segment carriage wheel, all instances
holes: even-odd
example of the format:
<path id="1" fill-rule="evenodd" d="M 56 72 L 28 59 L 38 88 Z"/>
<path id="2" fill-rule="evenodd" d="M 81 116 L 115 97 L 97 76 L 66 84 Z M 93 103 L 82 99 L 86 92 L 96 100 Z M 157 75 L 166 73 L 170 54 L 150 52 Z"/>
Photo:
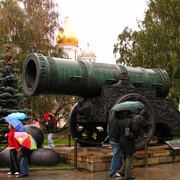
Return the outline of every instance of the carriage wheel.
<path id="1" fill-rule="evenodd" d="M 107 124 L 105 123 L 86 122 L 79 122 L 77 121 L 75 107 L 79 104 L 75 104 L 75 105 L 71 110 L 68 121 L 68 125 L 70 133 L 73 138 L 77 138 L 78 139 L 78 143 L 82 146 L 97 146 L 101 145 L 100 143 L 104 141 L 107 136 Z"/>
<path id="2" fill-rule="evenodd" d="M 144 134 L 148 135 L 147 136 L 147 141 L 149 142 L 154 134 L 155 130 L 155 116 L 154 112 L 151 107 L 147 99 L 143 96 L 135 93 L 131 93 L 119 98 L 114 105 L 125 101 L 139 101 L 144 105 L 144 109 L 140 112 L 139 111 L 140 115 L 142 115 L 149 125 L 148 128 L 144 129 L 144 133 L 142 128 L 141 131 L 142 131 L 141 135 L 139 135 L 135 141 L 135 146 L 136 150 L 139 150 L 144 148 L 145 147 Z M 114 116 L 114 112 L 112 111 L 109 118 L 112 118 Z"/>

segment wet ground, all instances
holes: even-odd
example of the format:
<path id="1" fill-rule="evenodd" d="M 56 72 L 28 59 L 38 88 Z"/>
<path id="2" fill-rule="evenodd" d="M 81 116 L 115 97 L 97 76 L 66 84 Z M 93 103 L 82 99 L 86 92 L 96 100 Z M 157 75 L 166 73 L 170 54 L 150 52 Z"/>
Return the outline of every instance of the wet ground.
<path id="1" fill-rule="evenodd" d="M 59 169 L 61 170 L 51 170 L 47 171 L 43 170 L 35 171 L 30 171 L 30 176 L 22 179 L 31 180 L 60 180 L 58 179 L 67 180 L 114 180 L 119 178 L 111 178 L 109 177 L 109 173 L 108 171 L 100 172 L 91 172 L 75 170 L 69 169 L 71 170 L 63 170 Z M 178 163 L 173 163 L 156 165 L 149 167 L 146 168 L 142 167 L 135 167 L 133 170 L 133 175 L 136 176 L 136 180 L 179 180 L 180 178 L 180 162 L 176 162 Z M 0 180 L 13 180 L 18 179 L 15 175 L 9 176 L 6 175 L 6 172 L 0 172 Z"/>

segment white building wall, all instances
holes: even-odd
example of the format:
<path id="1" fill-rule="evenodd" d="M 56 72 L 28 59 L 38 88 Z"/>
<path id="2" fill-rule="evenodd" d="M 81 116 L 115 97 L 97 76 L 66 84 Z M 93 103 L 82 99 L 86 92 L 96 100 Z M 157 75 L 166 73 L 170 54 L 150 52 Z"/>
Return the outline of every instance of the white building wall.
<path id="1" fill-rule="evenodd" d="M 96 61 L 96 57 L 92 56 L 87 56 L 89 57 L 85 56 L 83 57 L 82 55 L 80 59 L 81 60 L 89 62 L 95 62 Z"/>
<path id="2" fill-rule="evenodd" d="M 73 45 L 60 45 L 59 47 L 63 48 L 63 51 L 68 54 L 69 58 L 70 59 L 77 60 L 78 52 L 78 47 Z"/>

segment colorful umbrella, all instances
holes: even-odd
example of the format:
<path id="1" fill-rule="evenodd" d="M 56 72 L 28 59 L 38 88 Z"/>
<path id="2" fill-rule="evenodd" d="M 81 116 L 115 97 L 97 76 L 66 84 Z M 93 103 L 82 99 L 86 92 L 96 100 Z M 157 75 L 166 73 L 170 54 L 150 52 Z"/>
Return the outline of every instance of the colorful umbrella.
<path id="1" fill-rule="evenodd" d="M 129 111 L 133 111 L 139 108 L 143 108 L 144 106 L 141 102 L 137 101 L 126 101 L 121 103 L 120 103 L 113 106 L 110 111 L 126 111 L 124 110 Z"/>
<path id="2" fill-rule="evenodd" d="M 44 116 L 44 117 L 48 122 L 48 116 L 51 116 L 52 118 L 52 122 L 56 125 L 57 124 L 57 120 L 56 120 L 55 116 L 49 113 L 45 113 Z"/>
<path id="3" fill-rule="evenodd" d="M 15 135 L 14 136 L 20 144 L 20 145 L 25 147 L 31 150 L 36 149 L 37 149 L 37 145 L 36 141 L 31 135 L 26 133 L 27 132 L 15 132 Z"/>
<path id="4" fill-rule="evenodd" d="M 4 117 L 6 121 L 12 125 L 17 131 L 22 132 L 26 132 L 26 131 L 21 121 L 20 122 L 17 118 L 11 117 L 7 117 L 9 116 L 5 117 Z"/>
<path id="5" fill-rule="evenodd" d="M 18 119 L 19 120 L 23 120 L 27 118 L 27 116 L 23 113 L 18 112 L 16 113 L 12 113 L 7 116 L 8 117 L 13 117 Z"/>

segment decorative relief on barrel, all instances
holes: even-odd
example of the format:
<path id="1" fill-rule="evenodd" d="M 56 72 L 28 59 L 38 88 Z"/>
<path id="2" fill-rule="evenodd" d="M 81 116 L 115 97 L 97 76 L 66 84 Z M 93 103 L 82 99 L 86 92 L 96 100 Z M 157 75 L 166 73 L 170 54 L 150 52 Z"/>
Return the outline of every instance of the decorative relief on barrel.
<path id="1" fill-rule="evenodd" d="M 127 73 L 127 68 L 126 70 L 125 66 L 120 65 L 118 66 L 119 68 L 121 73 Z"/>
<path id="2" fill-rule="evenodd" d="M 117 65 L 111 64 L 98 63 L 96 62 L 97 63 L 92 63 L 93 65 L 93 67 L 103 68 L 112 69 L 117 69 L 118 71 Z"/>
<path id="3" fill-rule="evenodd" d="M 51 83 L 48 83 L 49 87 L 52 87 L 53 85 L 53 87 L 57 85 L 58 75 L 58 70 L 54 59 L 50 57 L 47 57 L 49 64 L 50 69 L 49 74 L 49 82 Z"/>
<path id="4" fill-rule="evenodd" d="M 80 81 L 81 86 L 84 87 L 85 83 L 86 84 L 88 77 L 87 69 L 85 63 L 82 61 L 77 61 L 79 62 L 80 70 L 82 74 L 82 79 Z"/>

